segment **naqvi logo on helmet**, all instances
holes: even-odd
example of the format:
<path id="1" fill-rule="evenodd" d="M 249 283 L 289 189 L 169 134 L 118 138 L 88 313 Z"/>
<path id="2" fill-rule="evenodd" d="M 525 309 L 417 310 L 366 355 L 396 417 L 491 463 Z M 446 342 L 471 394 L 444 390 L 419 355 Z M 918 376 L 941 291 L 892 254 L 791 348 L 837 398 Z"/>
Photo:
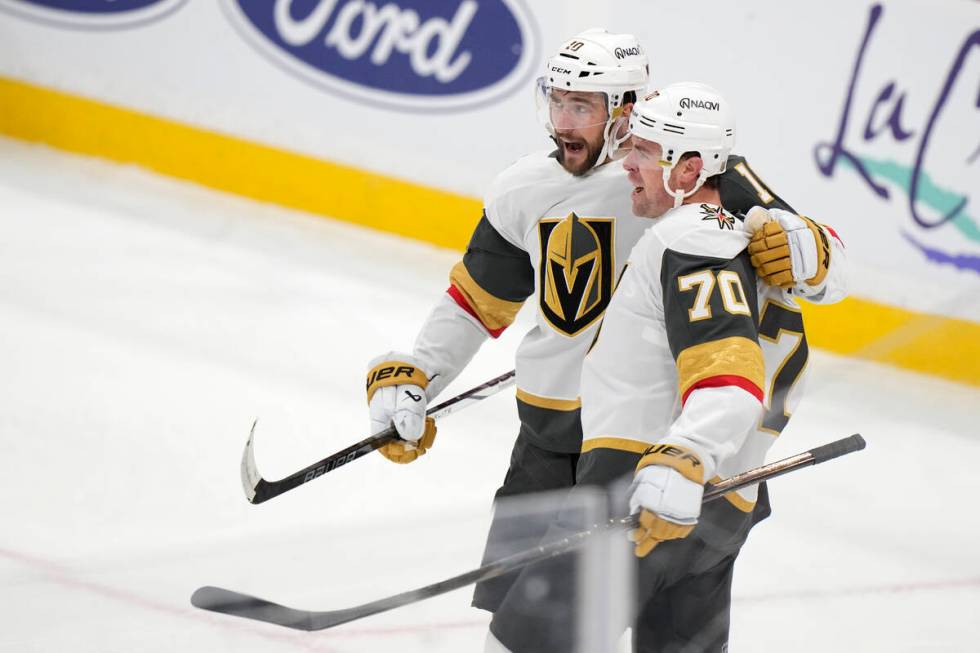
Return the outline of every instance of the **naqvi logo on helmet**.
<path id="1" fill-rule="evenodd" d="M 641 49 L 637 46 L 624 48 L 622 47 L 617 47 L 614 52 L 615 56 L 619 59 L 624 59 L 630 56 L 640 56 L 642 53 Z"/>
<path id="2" fill-rule="evenodd" d="M 93 29 L 113 29 L 130 27 L 144 24 L 165 17 L 187 1 L 185 0 L 66 0 L 0 0 L 0 10 L 28 20 L 72 28 Z"/>
<path id="3" fill-rule="evenodd" d="M 704 100 L 686 97 L 680 100 L 679 104 L 681 108 L 688 109 L 696 108 L 700 109 L 718 111 L 720 110 L 720 103 L 716 101 Z"/>
<path id="4" fill-rule="evenodd" d="M 522 86 L 531 74 L 537 40 L 531 15 L 519 0 L 458 0 L 436 3 L 419 0 L 395 0 L 382 5 L 362 0 L 277 0 L 266 2 L 223 0 L 227 15 L 250 43 L 279 66 L 307 82 L 347 98 L 402 110 L 459 110 L 481 106 L 500 99 Z"/>

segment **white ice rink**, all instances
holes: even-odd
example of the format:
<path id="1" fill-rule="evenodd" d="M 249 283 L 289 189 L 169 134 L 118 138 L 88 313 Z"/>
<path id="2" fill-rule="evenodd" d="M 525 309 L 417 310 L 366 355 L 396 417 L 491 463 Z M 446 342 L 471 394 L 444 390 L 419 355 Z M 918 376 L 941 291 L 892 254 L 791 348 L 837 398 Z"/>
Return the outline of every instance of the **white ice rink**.
<path id="1" fill-rule="evenodd" d="M 259 507 L 245 503 L 237 466 L 251 420 L 258 415 L 256 454 L 264 475 L 276 479 L 367 435 L 362 377 L 367 360 L 389 349 L 407 348 L 432 303 L 443 293 L 456 253 L 217 193 L 131 169 L 0 139 L 0 652 L 135 652 L 480 652 L 488 617 L 469 607 L 468 589 L 321 633 L 306 634 L 195 610 L 188 601 L 196 586 L 213 583 L 304 608 L 337 609 L 468 571 L 480 561 L 492 493 L 502 479 L 517 428 L 512 391 L 445 419 L 431 455 L 411 466 L 394 466 L 375 454 Z M 980 475 L 972 465 L 980 456 L 980 390 L 815 351 L 807 397 L 773 452 L 773 459 L 860 431 L 869 443 L 866 451 L 772 482 L 774 516 L 754 531 L 736 568 L 731 651 L 980 651 Z M 488 345 L 450 391 L 463 389 L 512 368 L 512 352 L 530 320 L 525 312 L 499 342 Z"/>

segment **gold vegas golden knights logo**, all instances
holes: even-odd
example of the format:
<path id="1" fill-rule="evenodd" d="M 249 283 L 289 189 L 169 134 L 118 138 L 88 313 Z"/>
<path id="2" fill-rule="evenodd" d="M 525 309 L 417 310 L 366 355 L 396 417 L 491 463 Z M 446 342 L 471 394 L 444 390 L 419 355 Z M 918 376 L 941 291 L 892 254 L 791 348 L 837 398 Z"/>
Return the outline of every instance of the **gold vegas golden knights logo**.
<path id="1" fill-rule="evenodd" d="M 565 219 L 544 219 L 539 222 L 539 234 L 541 246 L 540 281 L 540 308 L 547 321 L 557 330 L 569 336 L 574 336 L 594 323 L 603 313 L 611 297 L 614 264 L 612 247 L 614 223 L 613 218 L 581 218 L 571 212 Z"/>

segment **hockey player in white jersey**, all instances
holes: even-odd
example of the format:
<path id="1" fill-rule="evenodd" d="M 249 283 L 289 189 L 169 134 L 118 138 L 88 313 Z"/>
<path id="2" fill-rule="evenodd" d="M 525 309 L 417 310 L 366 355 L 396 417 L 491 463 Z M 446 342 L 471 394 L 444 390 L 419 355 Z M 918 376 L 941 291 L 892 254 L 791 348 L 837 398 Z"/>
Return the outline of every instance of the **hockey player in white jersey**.
<path id="1" fill-rule="evenodd" d="M 627 493 L 613 496 L 614 512 L 639 514 L 640 527 L 631 534 L 639 563 L 634 638 L 637 651 L 726 651 L 733 562 L 751 526 L 770 514 L 765 485 L 736 491 L 702 509 L 703 484 L 759 466 L 795 407 L 806 365 L 807 347 L 801 315 L 791 292 L 756 279 L 748 250 L 750 235 L 740 219 L 723 209 L 716 179 L 725 170 L 734 139 L 734 115 L 727 101 L 711 88 L 689 82 L 669 86 L 635 104 L 630 120 L 634 148 L 623 162 L 633 188 L 630 196 L 635 213 L 656 218 L 632 251 L 593 348 L 585 359 L 581 385 L 584 441 L 577 472 L 579 484 L 613 487 L 618 479 L 633 477 Z M 496 612 L 491 628 L 494 637 L 509 651 L 573 651 L 575 601 L 568 559 L 525 569 Z M 582 526 L 558 520 L 549 535 L 554 537 Z M 764 208 L 754 207 L 749 221 L 763 223 L 774 220 Z M 539 588 L 530 601 L 529 584 Z M 825 232 L 817 243 L 836 237 Z M 800 217 L 816 231 L 825 229 Z"/>
<path id="2" fill-rule="evenodd" d="M 390 352 L 374 359 L 369 366 L 368 400 L 373 431 L 394 423 L 402 439 L 380 449 L 383 455 L 397 462 L 413 462 L 433 445 L 436 425 L 425 419 L 426 404 L 459 374 L 486 339 L 498 337 L 513 321 L 524 300 L 535 297 L 535 325 L 524 338 L 517 353 L 517 406 L 521 426 L 506 475 L 496 499 L 572 487 L 582 441 L 579 385 L 581 365 L 630 250 L 649 225 L 649 219 L 633 216 L 629 180 L 614 159 L 622 157 L 632 103 L 647 89 L 648 59 L 634 36 L 590 29 L 567 41 L 547 63 L 545 76 L 538 80 L 539 111 L 556 148 L 525 156 L 498 175 L 485 196 L 483 217 L 477 225 L 463 259 L 450 272 L 450 286 L 420 330 L 412 353 Z M 760 261 L 798 292 L 817 301 L 834 301 L 844 295 L 832 271 L 839 265 L 835 252 L 823 257 L 794 221 L 759 237 Z M 755 204 L 784 209 L 779 215 L 797 220 L 790 207 L 764 184 L 741 157 L 733 156 L 719 184 L 722 201 L 731 211 L 746 211 Z M 537 541 L 547 529 L 548 518 L 528 521 L 525 532 L 501 532 L 495 519 L 489 537 L 484 560 L 498 559 Z M 511 574 L 477 586 L 473 605 L 493 612 L 513 578 Z M 402 370 L 400 375 L 377 373 L 388 368 Z"/>

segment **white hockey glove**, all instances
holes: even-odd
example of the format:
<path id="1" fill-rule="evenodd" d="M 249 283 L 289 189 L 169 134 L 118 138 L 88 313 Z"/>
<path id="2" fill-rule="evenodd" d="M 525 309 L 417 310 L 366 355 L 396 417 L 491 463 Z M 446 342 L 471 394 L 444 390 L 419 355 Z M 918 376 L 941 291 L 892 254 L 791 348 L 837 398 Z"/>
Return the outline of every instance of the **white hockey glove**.
<path id="1" fill-rule="evenodd" d="M 660 444 L 649 448 L 639 462 L 630 491 L 629 505 L 631 514 L 639 513 L 639 527 L 630 532 L 629 537 L 635 544 L 635 554 L 639 557 L 645 557 L 662 541 L 684 538 L 694 529 L 700 514 L 703 491 L 703 467 L 697 455 L 676 445 Z"/>
<path id="2" fill-rule="evenodd" d="M 379 451 L 388 459 L 401 464 L 412 462 L 424 454 L 434 443 L 436 428 L 434 420 L 426 417 L 428 375 L 411 355 L 390 352 L 370 362 L 366 385 L 372 435 L 394 425 L 401 439 L 382 446 Z"/>
<path id="3" fill-rule="evenodd" d="M 744 224 L 745 230 L 752 235 L 748 248 L 752 264 L 760 278 L 768 284 L 788 289 L 798 283 L 804 283 L 812 287 L 819 286 L 826 278 L 830 261 L 830 247 L 827 234 L 818 224 L 803 216 L 779 209 L 766 209 L 757 206 L 750 209 Z"/>

